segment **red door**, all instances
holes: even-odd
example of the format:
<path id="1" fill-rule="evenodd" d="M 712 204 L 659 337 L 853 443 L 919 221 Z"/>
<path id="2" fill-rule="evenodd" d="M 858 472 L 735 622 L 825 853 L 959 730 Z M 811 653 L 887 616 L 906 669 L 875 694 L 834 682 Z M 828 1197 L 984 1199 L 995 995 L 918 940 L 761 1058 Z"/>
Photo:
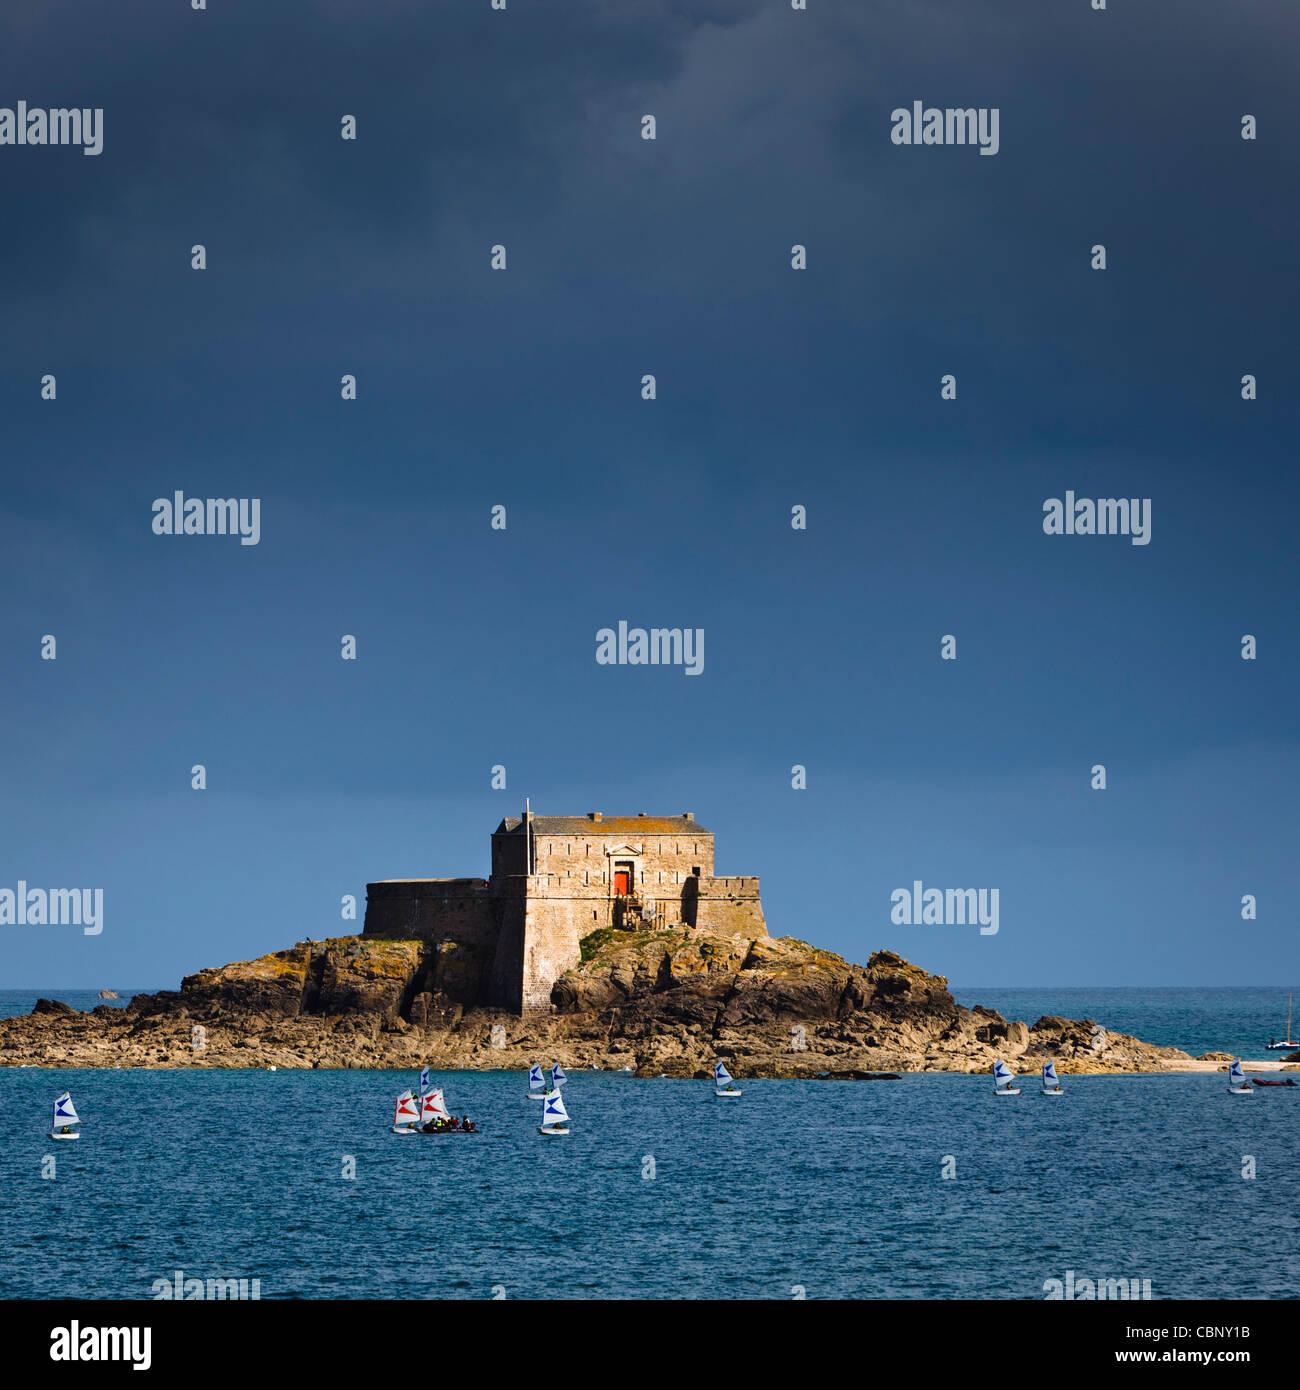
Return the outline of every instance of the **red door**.
<path id="1" fill-rule="evenodd" d="M 627 895 L 630 890 L 630 871 L 626 869 L 616 869 L 615 874 L 615 895 Z"/>

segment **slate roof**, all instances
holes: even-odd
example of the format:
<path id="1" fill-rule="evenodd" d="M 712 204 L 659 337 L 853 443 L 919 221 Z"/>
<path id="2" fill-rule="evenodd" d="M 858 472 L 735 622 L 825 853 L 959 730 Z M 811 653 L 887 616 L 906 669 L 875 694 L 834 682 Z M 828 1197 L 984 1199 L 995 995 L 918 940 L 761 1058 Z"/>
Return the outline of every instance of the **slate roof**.
<path id="1" fill-rule="evenodd" d="M 583 836 L 606 835 L 622 837 L 652 835 L 709 835 L 713 834 L 697 822 L 684 817 L 626 816 L 605 816 L 598 822 L 590 820 L 587 816 L 556 816 L 534 815 L 532 821 L 534 835 L 562 835 Z M 518 817 L 505 817 L 495 833 L 500 834 L 519 833 L 522 820 Z"/>

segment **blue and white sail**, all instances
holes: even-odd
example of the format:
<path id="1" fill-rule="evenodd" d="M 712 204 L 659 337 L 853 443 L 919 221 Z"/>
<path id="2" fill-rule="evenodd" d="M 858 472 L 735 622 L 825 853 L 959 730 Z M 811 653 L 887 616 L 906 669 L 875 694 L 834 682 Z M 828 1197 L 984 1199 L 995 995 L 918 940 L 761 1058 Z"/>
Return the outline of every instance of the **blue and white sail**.
<path id="1" fill-rule="evenodd" d="M 70 1093 L 66 1091 L 53 1102 L 52 1129 L 79 1124 L 80 1120 L 75 1110 Z"/>
<path id="2" fill-rule="evenodd" d="M 1044 1091 L 1055 1091 L 1060 1089 L 1060 1081 L 1053 1062 L 1049 1061 L 1042 1066 L 1042 1083 Z"/>
<path id="3" fill-rule="evenodd" d="M 1000 1058 L 995 1061 L 993 1068 L 993 1075 L 995 1083 L 995 1089 L 1000 1090 L 1011 1088 L 1016 1078 L 1014 1074 L 1003 1060 Z"/>
<path id="4" fill-rule="evenodd" d="M 541 1099 L 547 1091 L 547 1083 L 539 1064 L 534 1063 L 530 1068 L 528 1078 L 530 1098 Z"/>
<path id="5" fill-rule="evenodd" d="M 560 1130 L 570 1118 L 564 1104 L 562 1095 L 558 1090 L 545 1096 L 541 1128 L 544 1132 Z"/>
<path id="6" fill-rule="evenodd" d="M 418 1092 L 422 1097 L 429 1089 L 429 1080 L 430 1072 L 429 1067 L 425 1064 L 420 1073 L 418 1087 Z"/>
<path id="7" fill-rule="evenodd" d="M 563 1070 L 560 1064 L 556 1062 L 551 1069 L 550 1077 L 552 1088 L 559 1090 L 568 1080 L 567 1074 Z"/>
<path id="8" fill-rule="evenodd" d="M 1251 1093 L 1254 1089 L 1248 1085 L 1239 1060 L 1233 1060 L 1228 1069 L 1229 1091 L 1239 1093 Z"/>
<path id="9" fill-rule="evenodd" d="M 715 1089 L 714 1093 L 716 1098 L 737 1099 L 742 1095 L 741 1090 L 734 1084 L 734 1080 L 723 1062 L 719 1061 L 715 1063 L 714 1071 Z"/>

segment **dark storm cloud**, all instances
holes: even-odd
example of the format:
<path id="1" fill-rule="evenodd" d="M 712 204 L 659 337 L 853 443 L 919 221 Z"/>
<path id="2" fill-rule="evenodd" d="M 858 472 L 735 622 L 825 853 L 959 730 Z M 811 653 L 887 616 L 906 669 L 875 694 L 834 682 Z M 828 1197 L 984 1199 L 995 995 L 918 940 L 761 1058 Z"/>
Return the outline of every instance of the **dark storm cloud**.
<path id="1" fill-rule="evenodd" d="M 689 338 L 723 313 L 739 317 L 742 339 L 760 318 L 799 351 L 787 311 L 818 303 L 831 342 L 838 306 L 860 296 L 870 315 L 854 322 L 860 352 L 999 344 L 1028 351 L 1043 340 L 1077 336 L 1079 354 L 1115 333 L 1106 284 L 1092 283 L 1080 318 L 1081 271 L 1093 239 L 1111 242 L 1116 276 L 1136 276 L 1139 320 L 1183 322 L 1194 343 L 1196 298 L 1208 298 L 1230 333 L 1242 303 L 1284 304 L 1276 289 L 1295 212 L 1294 102 L 1284 81 L 1296 20 L 1283 12 L 1245 27 L 1207 0 L 1169 6 L 1158 52 L 1122 8 L 1098 14 L 1083 4 L 1036 12 L 1032 24 L 1000 4 L 819 4 L 800 14 L 779 3 L 667 0 L 564 4 L 398 4 L 216 3 L 205 14 L 162 1 L 112 12 L 65 7 L 10 24 L 0 68 L 0 94 L 105 106 L 106 153 L 91 161 L 63 151 L 0 150 L 0 176 L 17 214 L 0 222 L 0 262 L 14 345 L 38 343 L 52 355 L 257 351 L 291 331 L 297 354 L 341 346 L 408 357 L 425 317 L 458 331 L 461 355 L 487 350 L 484 269 L 492 242 L 510 244 L 514 325 L 557 341 L 680 322 Z M 901 150 L 889 143 L 889 111 L 913 101 L 1001 107 L 1002 152 L 991 160 L 960 150 Z M 200 296 L 187 269 L 190 244 L 205 243 L 220 293 Z M 784 267 L 793 241 L 810 246 L 812 275 L 796 289 Z M 1256 343 L 1284 335 L 1281 308 L 1249 319 Z M 1246 108 L 1261 116 L 1262 140 L 1243 149 L 1236 124 Z M 655 146 L 637 138 L 644 111 L 661 122 Z M 356 145 L 338 139 L 345 111 L 360 121 Z M 1207 59 L 1225 49 L 1229 60 L 1207 81 Z"/>

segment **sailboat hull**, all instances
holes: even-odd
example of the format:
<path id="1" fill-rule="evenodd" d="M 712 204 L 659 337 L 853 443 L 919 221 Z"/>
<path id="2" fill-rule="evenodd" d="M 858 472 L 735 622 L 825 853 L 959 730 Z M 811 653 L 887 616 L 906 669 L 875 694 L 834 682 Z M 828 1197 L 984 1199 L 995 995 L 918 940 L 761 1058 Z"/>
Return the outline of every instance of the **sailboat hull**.
<path id="1" fill-rule="evenodd" d="M 557 1126 L 543 1126 L 538 1129 L 539 1134 L 547 1136 L 567 1136 L 570 1132 L 568 1128 Z"/>
<path id="2" fill-rule="evenodd" d="M 52 1140 L 79 1140 L 81 1136 L 76 1132 L 64 1134 L 51 1131 L 48 1136 Z"/>
<path id="3" fill-rule="evenodd" d="M 1265 1050 L 1287 1051 L 1300 1050 L 1300 1043 L 1289 1041 L 1267 1044 Z"/>
<path id="4" fill-rule="evenodd" d="M 404 1135 L 411 1135 L 417 1132 L 415 1129 L 408 1125 L 399 1126 L 395 1125 L 390 1127 L 393 1134 Z"/>
<path id="5" fill-rule="evenodd" d="M 1011 1088 L 995 1088 L 995 1096 L 1020 1096 L 1021 1090 L 1017 1088 Z"/>
<path id="6" fill-rule="evenodd" d="M 715 1089 L 715 1098 L 722 1099 L 738 1099 L 743 1095 L 743 1091 L 739 1089 L 727 1090 L 723 1090 Z"/>
<path id="7" fill-rule="evenodd" d="M 1229 1094 L 1238 1096 L 1241 1095 L 1250 1095 L 1254 1093 L 1253 1087 L 1246 1086 L 1234 1087 L 1229 1088 Z"/>
<path id="8" fill-rule="evenodd" d="M 1046 1096 L 1060 1096 L 1064 1094 L 1062 1088 L 1043 1088 L 1042 1094 Z"/>

